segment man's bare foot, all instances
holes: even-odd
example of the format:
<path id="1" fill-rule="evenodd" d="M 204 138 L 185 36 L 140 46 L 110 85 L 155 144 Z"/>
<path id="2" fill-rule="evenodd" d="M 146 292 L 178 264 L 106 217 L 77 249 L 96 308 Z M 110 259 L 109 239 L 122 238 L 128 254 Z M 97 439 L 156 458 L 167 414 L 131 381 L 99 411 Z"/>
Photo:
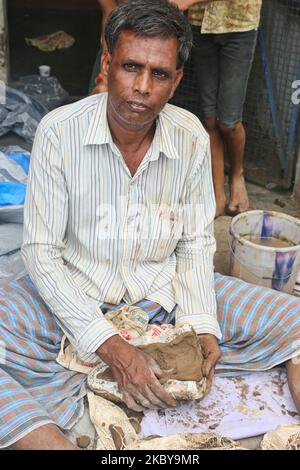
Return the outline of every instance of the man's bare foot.
<path id="1" fill-rule="evenodd" d="M 50 424 L 46 424 L 32 431 L 26 435 L 10 447 L 14 450 L 80 450 L 70 442 L 64 435 L 56 425 Z"/>
<path id="2" fill-rule="evenodd" d="M 230 188 L 230 200 L 226 208 L 226 213 L 229 215 L 234 216 L 240 213 L 247 211 L 249 208 L 249 201 L 245 181 L 243 175 L 235 176 L 231 177 L 229 182 Z"/>

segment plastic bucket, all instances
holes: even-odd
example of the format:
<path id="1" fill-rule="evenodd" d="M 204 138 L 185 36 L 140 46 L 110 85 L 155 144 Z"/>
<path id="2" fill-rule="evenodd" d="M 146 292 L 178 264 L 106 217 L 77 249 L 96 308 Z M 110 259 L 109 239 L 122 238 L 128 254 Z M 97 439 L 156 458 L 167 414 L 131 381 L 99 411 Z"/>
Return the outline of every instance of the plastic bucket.
<path id="1" fill-rule="evenodd" d="M 240 214 L 232 219 L 229 231 L 229 240 L 231 251 L 230 274 L 250 283 L 264 286 L 288 293 L 292 293 L 295 285 L 300 265 L 300 220 L 282 213 L 267 211 L 254 210 Z M 272 237 L 294 245 L 281 248 L 261 245 L 252 242 L 250 239 L 263 242 Z"/>

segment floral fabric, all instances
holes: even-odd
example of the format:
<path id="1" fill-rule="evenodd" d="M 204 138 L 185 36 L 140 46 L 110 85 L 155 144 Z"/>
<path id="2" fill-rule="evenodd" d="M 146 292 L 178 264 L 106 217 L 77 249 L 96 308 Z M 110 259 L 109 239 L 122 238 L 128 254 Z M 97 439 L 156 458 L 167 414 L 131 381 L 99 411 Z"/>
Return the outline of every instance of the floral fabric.
<path id="1" fill-rule="evenodd" d="M 253 29 L 257 29 L 259 25 L 262 0 L 224 0 L 212 2 L 205 6 L 198 4 L 193 5 L 188 12 L 188 16 L 191 23 L 193 25 L 201 27 L 201 33 L 219 34 L 233 32 L 238 32 L 249 31 Z"/>

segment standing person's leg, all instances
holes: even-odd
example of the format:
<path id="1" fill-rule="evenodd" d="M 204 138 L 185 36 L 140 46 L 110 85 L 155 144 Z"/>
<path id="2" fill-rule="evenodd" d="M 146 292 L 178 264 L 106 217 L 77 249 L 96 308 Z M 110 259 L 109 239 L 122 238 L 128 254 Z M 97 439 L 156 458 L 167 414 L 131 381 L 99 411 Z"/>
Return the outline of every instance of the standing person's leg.
<path id="1" fill-rule="evenodd" d="M 220 217 L 223 213 L 225 208 L 226 198 L 225 194 L 224 165 L 224 144 L 221 133 L 218 126 L 217 119 L 210 117 L 205 117 L 201 119 L 210 137 L 211 150 L 212 164 L 212 168 L 214 188 L 216 203 L 216 213 L 215 217 Z"/>
<path id="2" fill-rule="evenodd" d="M 193 27 L 194 45 L 192 52 L 192 58 L 195 65 L 195 70 L 197 79 L 198 93 L 201 109 L 201 120 L 207 131 L 210 137 L 212 160 L 212 167 L 214 187 L 216 202 L 216 217 L 223 214 L 225 206 L 224 177 L 224 146 L 222 136 L 219 128 L 217 124 L 217 101 L 219 85 L 219 47 L 215 43 L 215 35 L 209 34 L 200 34 L 200 27 Z"/>
<path id="3" fill-rule="evenodd" d="M 257 36 L 257 31 L 253 30 L 248 32 L 236 33 L 230 33 L 219 35 L 221 45 L 220 58 L 220 83 L 218 99 L 218 111 L 219 127 L 226 145 L 230 161 L 230 174 L 229 178 L 230 186 L 230 199 L 227 208 L 227 212 L 232 215 L 245 211 L 249 208 L 249 203 L 247 191 L 244 179 L 244 171 L 243 166 L 246 137 L 245 131 L 242 121 L 243 108 L 246 96 L 247 86 L 253 60 Z"/>

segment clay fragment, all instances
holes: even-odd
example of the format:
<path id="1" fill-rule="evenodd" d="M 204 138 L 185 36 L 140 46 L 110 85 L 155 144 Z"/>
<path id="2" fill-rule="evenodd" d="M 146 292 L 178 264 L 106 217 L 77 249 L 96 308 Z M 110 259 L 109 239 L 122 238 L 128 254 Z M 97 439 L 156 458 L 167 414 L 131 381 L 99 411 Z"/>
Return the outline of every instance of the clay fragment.
<path id="1" fill-rule="evenodd" d="M 112 425 L 109 426 L 109 430 L 110 432 L 116 448 L 116 450 L 123 450 L 124 448 L 125 438 L 124 433 L 121 427 L 112 424 Z"/>
<path id="2" fill-rule="evenodd" d="M 78 447 L 81 448 L 87 448 L 90 444 L 91 440 L 89 436 L 85 435 L 80 435 L 82 436 L 77 437 L 76 442 Z"/>

